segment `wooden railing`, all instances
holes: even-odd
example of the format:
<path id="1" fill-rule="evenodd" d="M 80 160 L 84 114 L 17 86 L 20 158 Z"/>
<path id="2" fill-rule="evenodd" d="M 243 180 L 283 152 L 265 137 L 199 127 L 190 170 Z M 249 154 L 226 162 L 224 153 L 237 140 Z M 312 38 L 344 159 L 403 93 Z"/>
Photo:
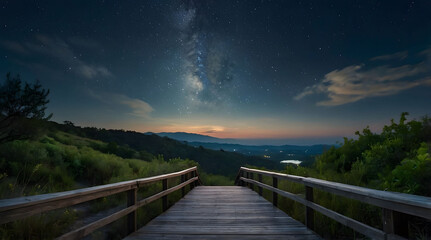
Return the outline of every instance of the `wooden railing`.
<path id="1" fill-rule="evenodd" d="M 119 219 L 127 215 L 127 229 L 129 234 L 137 230 L 137 209 L 162 197 L 162 207 L 164 212 L 168 207 L 167 195 L 177 190 L 181 189 L 183 197 L 185 194 L 185 187 L 189 184 L 191 189 L 201 183 L 197 171 L 197 167 L 193 167 L 182 171 L 151 177 L 86 188 L 63 192 L 0 200 L 0 224 L 2 224 L 31 216 L 37 214 L 56 209 L 63 208 L 96 199 L 109 196 L 127 191 L 127 207 L 111 215 L 91 223 L 87 225 L 60 236 L 59 239 L 79 239 L 106 225 Z M 140 187 L 158 181 L 162 181 L 162 191 L 149 197 L 139 200 L 137 198 L 137 192 Z M 181 177 L 181 183 L 168 189 L 168 180 L 175 177 Z"/>
<path id="2" fill-rule="evenodd" d="M 256 184 L 259 195 L 262 195 L 262 188 L 266 189 L 272 192 L 273 205 L 277 206 L 278 195 L 289 198 L 306 206 L 305 214 L 306 226 L 311 229 L 314 229 L 314 210 L 319 212 L 352 229 L 360 233 L 373 239 L 405 239 L 399 235 L 406 235 L 407 224 L 405 217 L 401 216 L 406 214 L 424 218 L 431 219 L 431 198 L 421 196 L 377 190 L 333 182 L 318 179 L 278 173 L 241 167 L 236 180 L 236 184 L 253 188 Z M 372 227 L 324 207 L 315 203 L 313 197 L 313 188 L 348 198 L 353 199 L 382 208 L 382 212 L 383 230 Z M 305 185 L 305 197 L 282 190 L 278 188 L 278 180 L 286 180 Z M 268 176 L 272 178 L 272 186 L 262 183 L 262 176 Z M 254 174 L 257 174 L 257 180 L 254 179 Z"/>

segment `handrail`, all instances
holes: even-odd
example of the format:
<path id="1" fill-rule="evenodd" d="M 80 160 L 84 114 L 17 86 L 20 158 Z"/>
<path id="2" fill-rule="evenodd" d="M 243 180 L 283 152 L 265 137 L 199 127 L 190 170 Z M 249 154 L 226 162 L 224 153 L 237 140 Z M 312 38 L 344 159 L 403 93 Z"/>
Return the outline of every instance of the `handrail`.
<path id="1" fill-rule="evenodd" d="M 312 178 L 285 174 L 241 167 L 238 175 L 236 179 L 236 184 L 245 186 L 246 184 L 254 190 L 254 184 L 258 186 L 259 195 L 262 195 L 262 187 L 273 192 L 273 204 L 277 207 L 278 194 L 298 202 L 306 206 L 306 226 L 312 229 L 314 228 L 314 210 L 315 210 L 365 235 L 374 239 L 404 239 L 397 234 L 404 235 L 403 228 L 394 226 L 404 220 L 398 216 L 402 214 L 407 214 L 424 218 L 431 219 L 431 198 L 422 196 L 378 190 L 355 186 Z M 372 227 L 331 210 L 323 207 L 313 202 L 313 190 L 314 188 L 345 197 L 353 199 L 383 208 L 383 231 Z M 305 185 L 306 194 L 304 198 L 292 193 L 278 189 L 278 180 L 286 180 Z M 272 177 L 273 186 L 262 183 L 262 175 Z M 258 181 L 254 180 L 253 174 L 258 174 Z M 406 223 L 404 227 L 408 227 Z"/>
<path id="2" fill-rule="evenodd" d="M 190 185 L 191 190 L 195 186 L 201 184 L 197 170 L 197 166 L 184 170 L 172 173 L 109 184 L 86 188 L 62 192 L 22 197 L 10 199 L 4 199 L 0 200 L 0 224 L 2 224 L 20 219 L 51 210 L 67 207 L 99 198 L 105 197 L 124 192 L 127 192 L 127 208 L 121 210 L 111 215 L 65 234 L 59 237 L 59 239 L 75 239 L 84 237 L 97 229 L 110 223 L 124 216 L 128 215 L 128 234 L 136 231 L 137 225 L 136 221 L 137 209 L 162 197 L 163 212 L 167 209 L 167 195 L 177 190 L 182 189 L 182 196 L 185 196 L 185 186 Z M 141 200 L 137 201 L 137 189 L 147 184 L 156 182 L 162 181 L 163 191 Z M 167 186 L 167 179 L 181 176 L 181 183 L 168 189 Z"/>

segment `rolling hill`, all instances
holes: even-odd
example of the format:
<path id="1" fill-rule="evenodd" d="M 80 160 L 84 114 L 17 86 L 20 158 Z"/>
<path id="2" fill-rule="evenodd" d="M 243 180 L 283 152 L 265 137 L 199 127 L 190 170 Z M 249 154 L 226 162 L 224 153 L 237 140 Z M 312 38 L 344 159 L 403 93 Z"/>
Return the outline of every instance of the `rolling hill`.
<path id="1" fill-rule="evenodd" d="M 102 141 L 110 143 L 114 145 L 122 146 L 124 153 L 121 157 L 132 157 L 133 152 L 145 153 L 146 152 L 156 156 L 161 154 L 166 160 L 174 158 L 190 159 L 198 162 L 204 171 L 208 173 L 228 176 L 232 177 L 236 175 L 240 166 L 249 165 L 271 169 L 282 169 L 283 165 L 277 162 L 271 161 L 262 157 L 254 156 L 248 156 L 238 153 L 221 150 L 214 150 L 205 148 L 202 146 L 194 146 L 167 137 L 163 137 L 153 134 L 146 134 L 132 131 L 116 130 L 109 130 L 90 127 L 80 127 L 71 125 L 55 123 L 51 122 L 52 126 L 62 131 L 78 135 L 79 136 Z M 127 151 L 128 147 L 131 150 Z"/>

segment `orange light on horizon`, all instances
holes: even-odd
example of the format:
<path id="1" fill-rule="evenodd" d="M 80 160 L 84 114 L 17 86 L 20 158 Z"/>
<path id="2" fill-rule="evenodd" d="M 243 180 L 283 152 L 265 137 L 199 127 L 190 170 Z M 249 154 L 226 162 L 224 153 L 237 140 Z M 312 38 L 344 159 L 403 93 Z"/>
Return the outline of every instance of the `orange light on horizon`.
<path id="1" fill-rule="evenodd" d="M 194 124 L 195 122 L 179 122 L 175 123 L 169 122 L 161 122 L 143 126 L 138 123 L 129 125 L 130 130 L 142 132 L 181 132 L 199 134 L 219 138 L 248 139 L 284 139 L 307 138 L 315 138 L 341 136 L 349 136 L 357 130 L 351 127 L 353 126 L 332 126 L 308 125 L 295 122 L 283 124 L 279 122 L 263 121 L 259 121 L 247 122 L 243 121 L 239 124 L 238 122 L 232 122 L 231 125 L 222 124 L 210 124 L 204 125 Z M 208 122 L 203 120 L 202 120 L 202 122 Z"/>

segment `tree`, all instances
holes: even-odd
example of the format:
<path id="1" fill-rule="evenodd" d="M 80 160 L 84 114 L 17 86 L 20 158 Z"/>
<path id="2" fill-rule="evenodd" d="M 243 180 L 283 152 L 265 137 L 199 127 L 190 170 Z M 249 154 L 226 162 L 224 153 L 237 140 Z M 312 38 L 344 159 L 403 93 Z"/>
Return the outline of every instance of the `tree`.
<path id="1" fill-rule="evenodd" d="M 45 116 L 46 105 L 50 101 L 46 98 L 49 94 L 49 89 L 43 89 L 41 85 L 38 81 L 33 84 L 25 83 L 24 87 L 22 87 L 22 82 L 20 76 L 12 77 L 9 72 L 6 76 L 6 81 L 0 85 L 0 143 L 3 142 L 12 140 L 25 138 L 29 136 L 29 123 L 28 119 L 49 120 L 52 116 L 52 114 L 46 117 Z"/>

